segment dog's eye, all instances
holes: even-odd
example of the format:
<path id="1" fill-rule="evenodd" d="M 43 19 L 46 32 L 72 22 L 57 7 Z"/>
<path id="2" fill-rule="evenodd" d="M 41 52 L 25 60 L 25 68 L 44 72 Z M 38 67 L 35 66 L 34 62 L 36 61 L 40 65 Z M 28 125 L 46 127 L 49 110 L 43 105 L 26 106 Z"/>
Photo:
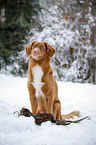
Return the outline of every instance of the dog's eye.
<path id="1" fill-rule="evenodd" d="M 32 47 L 35 48 L 35 45 Z"/>
<path id="2" fill-rule="evenodd" d="M 41 46 L 41 50 L 44 50 L 43 46 L 42 48 Z"/>

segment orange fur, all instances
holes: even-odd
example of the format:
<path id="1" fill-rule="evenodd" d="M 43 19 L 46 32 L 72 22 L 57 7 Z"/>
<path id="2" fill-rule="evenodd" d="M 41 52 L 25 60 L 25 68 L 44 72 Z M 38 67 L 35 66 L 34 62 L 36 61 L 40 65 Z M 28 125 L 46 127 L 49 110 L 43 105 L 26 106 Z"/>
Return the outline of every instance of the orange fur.
<path id="1" fill-rule="evenodd" d="M 74 115 L 78 116 L 79 114 L 79 112 L 77 111 L 74 113 L 73 114 L 71 113 L 67 115 L 61 116 L 61 104 L 59 99 L 58 98 L 58 89 L 57 84 L 53 75 L 53 70 L 51 66 L 50 65 L 50 56 L 51 58 L 54 54 L 56 50 L 46 42 L 41 42 L 33 41 L 29 46 L 25 47 L 26 56 L 27 54 L 29 57 L 28 75 L 28 87 L 30 100 L 31 104 L 32 112 L 36 114 L 37 113 L 46 112 L 48 113 L 52 113 L 54 115 L 56 119 L 61 119 L 73 117 L 71 116 Z M 36 94 L 36 88 L 35 88 L 33 83 L 35 83 L 34 81 L 33 68 L 37 65 L 41 67 L 43 74 L 41 79 L 41 83 L 42 85 L 41 89 L 38 93 L 39 94 L 37 97 Z M 43 92 L 45 97 L 41 96 L 41 95 Z M 42 92 L 41 94 L 40 92 L 41 90 L 41 92 Z M 39 84 L 37 87 L 38 88 Z"/>

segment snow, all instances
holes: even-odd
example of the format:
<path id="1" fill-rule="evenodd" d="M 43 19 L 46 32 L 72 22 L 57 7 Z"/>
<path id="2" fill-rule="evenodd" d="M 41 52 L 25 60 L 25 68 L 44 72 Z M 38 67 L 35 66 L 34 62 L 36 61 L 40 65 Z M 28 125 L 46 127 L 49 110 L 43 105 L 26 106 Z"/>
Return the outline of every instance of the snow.
<path id="1" fill-rule="evenodd" d="M 32 117 L 28 118 L 26 118 L 22 116 L 18 118 L 16 114 L 14 115 L 13 116 L 13 112 L 20 110 L 23 106 L 28 107 L 26 108 L 31 109 L 28 95 L 27 84 L 27 78 L 14 77 L 10 75 L 8 75 L 0 74 L 0 145 L 65 145 L 95 145 L 96 143 L 96 85 L 88 84 L 84 84 L 68 82 L 58 82 L 59 92 L 59 97 L 61 101 L 62 105 L 62 114 L 64 113 L 65 114 L 75 110 L 79 110 L 81 112 L 80 114 L 80 118 L 84 117 L 88 115 L 90 116 L 90 120 L 87 119 L 81 122 L 76 124 L 72 124 L 68 126 L 58 126 L 49 122 L 44 123 L 40 126 L 38 126 L 34 123 L 34 119 Z M 74 119 L 78 119 L 76 116 Z"/>

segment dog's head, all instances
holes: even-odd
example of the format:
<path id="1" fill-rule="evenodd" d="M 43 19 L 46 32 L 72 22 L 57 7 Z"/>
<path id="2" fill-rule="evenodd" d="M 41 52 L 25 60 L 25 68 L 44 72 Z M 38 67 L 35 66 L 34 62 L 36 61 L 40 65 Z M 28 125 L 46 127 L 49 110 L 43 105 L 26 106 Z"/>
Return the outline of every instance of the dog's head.
<path id="1" fill-rule="evenodd" d="M 31 55 L 33 59 L 37 61 L 41 60 L 46 57 L 52 57 L 56 51 L 55 48 L 54 48 L 51 46 L 46 42 L 41 42 L 33 41 L 29 46 L 25 47 L 25 51 L 27 56 Z"/>

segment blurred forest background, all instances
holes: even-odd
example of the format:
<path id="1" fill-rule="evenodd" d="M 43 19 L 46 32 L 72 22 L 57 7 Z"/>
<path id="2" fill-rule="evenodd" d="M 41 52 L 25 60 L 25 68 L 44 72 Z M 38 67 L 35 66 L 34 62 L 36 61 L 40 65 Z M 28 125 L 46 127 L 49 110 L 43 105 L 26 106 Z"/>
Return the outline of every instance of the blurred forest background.
<path id="1" fill-rule="evenodd" d="M 54 75 L 57 80 L 64 81 L 80 82 L 84 83 L 86 82 L 96 84 L 96 0 L 13 0 L 0 0 L 0 73 L 5 73 L 10 74 L 10 73 L 16 76 L 20 76 L 25 77 L 27 74 L 28 62 L 28 58 L 25 54 L 24 47 L 29 44 L 34 40 L 41 41 L 46 41 L 52 45 L 56 49 L 56 53 L 52 59 L 52 66 L 54 69 Z"/>

